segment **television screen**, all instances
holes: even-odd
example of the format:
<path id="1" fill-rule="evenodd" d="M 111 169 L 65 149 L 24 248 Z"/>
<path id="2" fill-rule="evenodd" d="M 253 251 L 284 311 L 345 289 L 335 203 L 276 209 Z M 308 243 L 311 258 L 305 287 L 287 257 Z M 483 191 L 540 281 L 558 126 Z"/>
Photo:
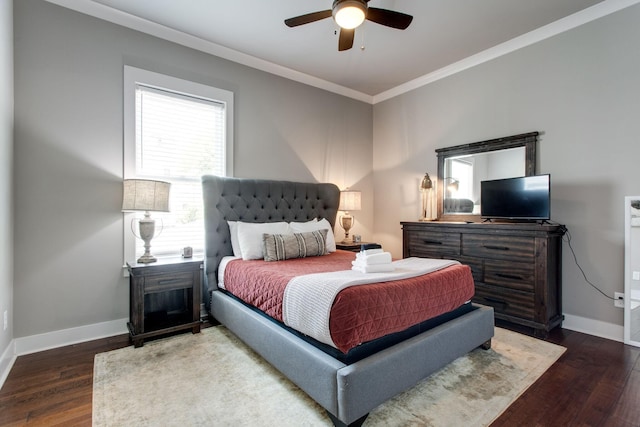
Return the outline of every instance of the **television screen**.
<path id="1" fill-rule="evenodd" d="M 532 176 L 485 181 L 481 181 L 481 216 L 486 219 L 541 220 L 550 220 L 550 174 Z"/>

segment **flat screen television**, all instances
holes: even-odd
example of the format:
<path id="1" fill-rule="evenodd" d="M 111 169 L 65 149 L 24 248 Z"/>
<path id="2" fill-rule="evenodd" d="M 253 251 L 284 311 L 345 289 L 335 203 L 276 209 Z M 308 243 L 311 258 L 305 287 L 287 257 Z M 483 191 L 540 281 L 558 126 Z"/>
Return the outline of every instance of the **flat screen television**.
<path id="1" fill-rule="evenodd" d="M 537 220 L 541 221 L 550 219 L 550 174 L 493 180 L 481 181 L 481 217 L 485 219 L 501 219 L 531 221 Z"/>

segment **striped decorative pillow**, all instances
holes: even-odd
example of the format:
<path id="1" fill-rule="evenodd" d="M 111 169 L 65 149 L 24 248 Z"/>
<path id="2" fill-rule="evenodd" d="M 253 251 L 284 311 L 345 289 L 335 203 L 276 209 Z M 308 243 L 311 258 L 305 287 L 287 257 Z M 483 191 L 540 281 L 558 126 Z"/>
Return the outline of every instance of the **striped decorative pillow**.
<path id="1" fill-rule="evenodd" d="M 297 258 L 301 258 L 313 256 L 320 256 L 326 254 L 326 243 L 327 229 L 322 229 L 309 232 L 286 234 L 263 234 L 263 252 L 265 261 L 276 261 Z"/>

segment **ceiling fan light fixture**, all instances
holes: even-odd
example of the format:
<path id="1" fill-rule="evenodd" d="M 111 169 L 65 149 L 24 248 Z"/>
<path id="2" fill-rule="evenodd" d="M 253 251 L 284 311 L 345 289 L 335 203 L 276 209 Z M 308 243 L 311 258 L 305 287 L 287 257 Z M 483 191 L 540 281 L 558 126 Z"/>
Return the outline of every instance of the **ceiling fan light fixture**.
<path id="1" fill-rule="evenodd" d="M 348 0 L 340 1 L 338 0 L 334 2 L 333 11 L 333 17 L 335 21 L 341 28 L 348 29 L 353 29 L 361 25 L 364 21 L 366 17 L 366 12 L 367 8 L 366 3 L 360 0 Z"/>

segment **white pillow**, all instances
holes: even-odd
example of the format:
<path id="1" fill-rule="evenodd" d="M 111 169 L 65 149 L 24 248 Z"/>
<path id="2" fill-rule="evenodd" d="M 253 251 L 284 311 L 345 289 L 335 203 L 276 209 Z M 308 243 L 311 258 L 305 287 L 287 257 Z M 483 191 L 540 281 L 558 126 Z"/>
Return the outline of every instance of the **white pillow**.
<path id="1" fill-rule="evenodd" d="M 291 233 L 289 226 L 286 222 L 260 223 L 254 223 L 238 222 L 237 227 L 237 232 L 238 242 L 241 254 L 243 260 L 264 259 L 263 248 L 263 234 L 287 234 Z"/>
<path id="2" fill-rule="evenodd" d="M 240 246 L 238 240 L 238 225 L 239 221 L 227 221 L 229 226 L 231 242 L 234 257 L 242 257 Z"/>
<path id="3" fill-rule="evenodd" d="M 305 223 L 301 223 L 293 222 L 289 224 L 291 232 L 298 233 L 303 232 L 307 232 L 322 229 L 327 229 L 326 244 L 327 253 L 334 252 L 336 251 L 336 244 L 333 230 L 330 224 L 327 219 L 323 219 L 316 222 L 310 221 Z"/>
<path id="4" fill-rule="evenodd" d="M 315 218 L 309 221 L 303 222 L 291 222 L 288 224 L 304 225 L 302 226 L 306 225 L 317 224 L 318 220 L 319 219 Z"/>

